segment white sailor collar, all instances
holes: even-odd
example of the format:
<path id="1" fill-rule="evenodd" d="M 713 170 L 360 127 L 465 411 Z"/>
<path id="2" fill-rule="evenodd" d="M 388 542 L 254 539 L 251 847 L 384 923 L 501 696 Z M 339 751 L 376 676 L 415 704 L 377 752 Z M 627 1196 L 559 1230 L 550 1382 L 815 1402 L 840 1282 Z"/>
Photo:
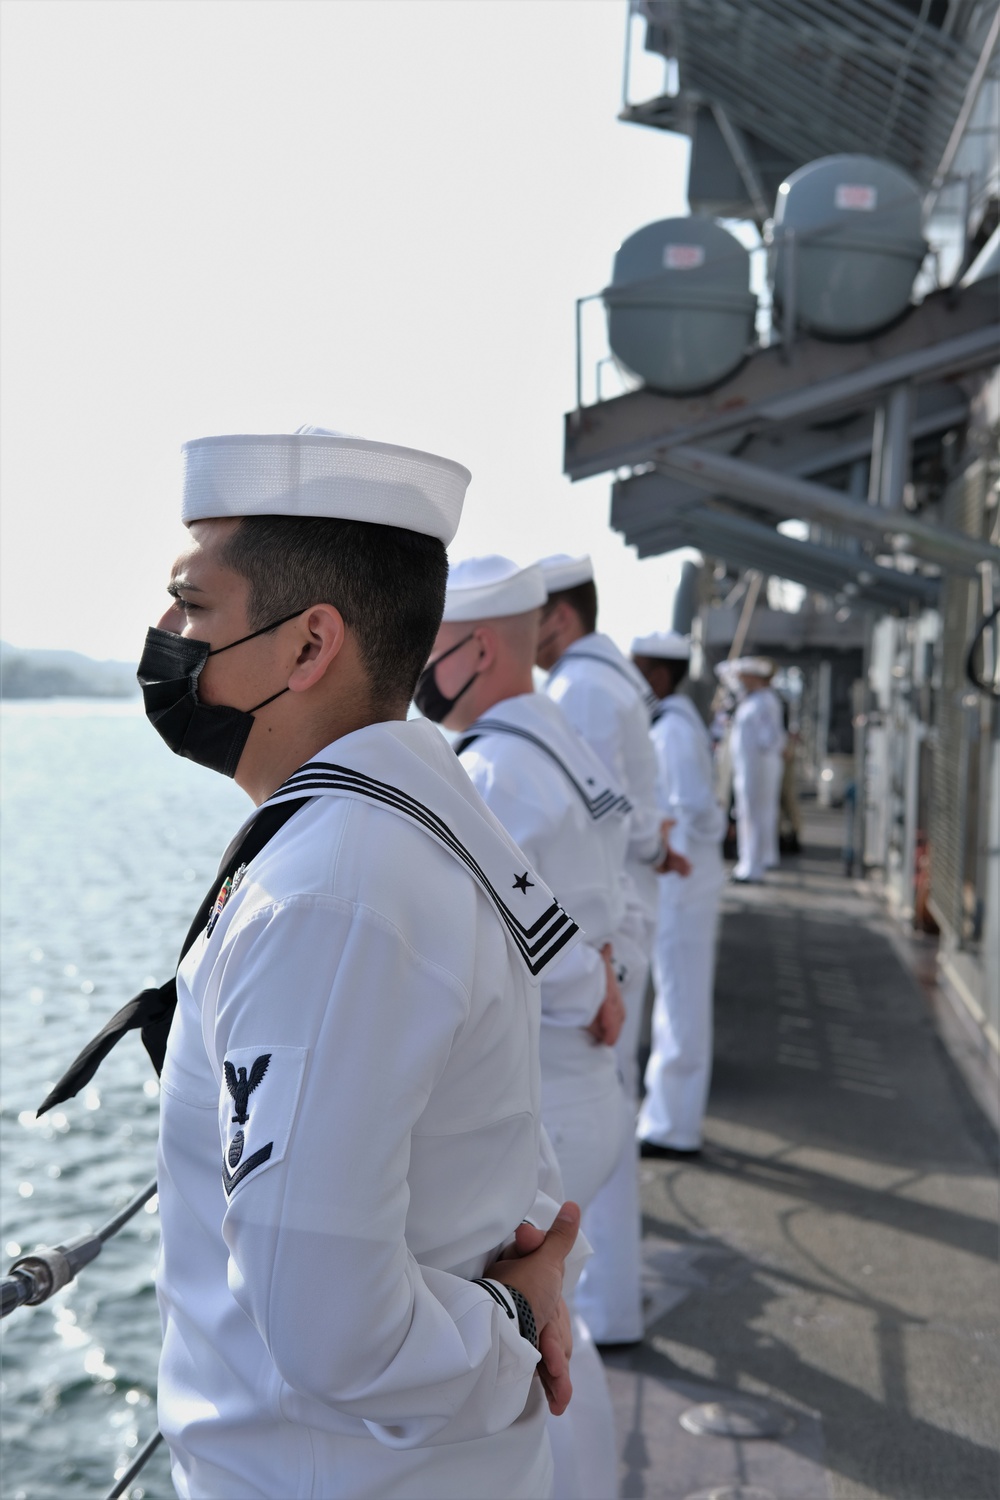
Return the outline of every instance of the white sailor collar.
<path id="1" fill-rule="evenodd" d="M 664 698 L 659 700 L 657 709 L 654 715 L 654 724 L 660 721 L 667 716 L 680 717 L 707 734 L 707 729 L 701 716 L 692 700 L 686 695 L 682 693 L 673 693 Z"/>
<path id="2" fill-rule="evenodd" d="M 554 702 L 543 694 L 529 693 L 503 700 L 486 711 L 457 741 L 455 751 L 459 755 L 479 739 L 494 734 L 511 736 L 543 755 L 557 766 L 592 818 L 597 821 L 607 816 L 624 816 L 631 812 L 632 805 L 615 782 L 609 778 L 606 768 L 591 748 L 573 728 Z"/>
<path id="3" fill-rule="evenodd" d="M 597 661 L 615 671 L 630 684 L 651 716 L 659 705 L 659 700 L 635 665 L 621 651 L 611 638 L 602 633 L 594 632 L 572 642 L 551 670 L 551 675 L 555 675 L 563 665 L 576 660 Z"/>
<path id="4" fill-rule="evenodd" d="M 418 826 L 466 868 L 496 910 L 514 951 L 532 976 L 536 978 L 551 959 L 577 942 L 580 930 L 479 796 L 437 728 L 423 719 L 372 724 L 339 739 L 293 773 L 263 805 L 270 805 L 293 798 L 334 796 L 355 798 L 386 809 Z"/>

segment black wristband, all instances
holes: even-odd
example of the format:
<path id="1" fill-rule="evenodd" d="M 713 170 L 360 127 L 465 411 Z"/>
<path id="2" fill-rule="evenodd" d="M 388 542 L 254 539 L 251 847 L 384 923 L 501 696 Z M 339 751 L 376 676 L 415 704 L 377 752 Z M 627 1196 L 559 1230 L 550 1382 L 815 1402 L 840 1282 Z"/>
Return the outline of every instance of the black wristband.
<path id="1" fill-rule="evenodd" d="M 522 1336 L 537 1350 L 539 1346 L 537 1325 L 530 1304 L 525 1296 L 512 1286 L 506 1285 L 505 1289 L 515 1306 L 518 1316 L 519 1330 Z"/>
<path id="2" fill-rule="evenodd" d="M 485 1278 L 475 1278 L 473 1283 L 483 1287 L 489 1294 L 504 1310 L 512 1320 L 514 1315 L 511 1311 L 507 1299 L 511 1302 L 516 1310 L 520 1335 L 537 1349 L 539 1348 L 537 1327 L 533 1312 L 527 1298 L 519 1291 L 505 1283 L 494 1283 Z"/>

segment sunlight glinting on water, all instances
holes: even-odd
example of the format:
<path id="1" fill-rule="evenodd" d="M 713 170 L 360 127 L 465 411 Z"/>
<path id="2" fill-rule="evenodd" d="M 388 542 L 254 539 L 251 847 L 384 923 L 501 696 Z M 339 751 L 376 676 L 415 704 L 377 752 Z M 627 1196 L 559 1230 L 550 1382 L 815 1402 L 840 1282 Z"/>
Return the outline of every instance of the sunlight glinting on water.
<path id="1" fill-rule="evenodd" d="M 2 704 L 4 850 L 2 1012 L 5 1057 L 0 1172 L 6 1263 L 37 1245 L 63 1243 L 93 1230 L 127 1202 L 154 1171 L 159 1086 L 137 1037 L 127 1036 L 80 1095 L 38 1119 L 35 1109 L 76 1053 L 129 996 L 169 976 L 190 916 L 213 877 L 220 854 L 247 811 L 246 799 L 232 783 L 171 756 L 145 722 L 139 701 L 55 701 Z M 103 1494 L 155 1428 L 155 1377 L 160 1332 L 152 1280 L 158 1237 L 155 1196 L 100 1256 L 44 1307 L 18 1309 L 4 1326 L 5 1494 L 38 1500 L 64 1500 L 68 1494 Z M 169 1500 L 172 1490 L 162 1449 L 143 1473 L 141 1488 L 148 1500 Z"/>

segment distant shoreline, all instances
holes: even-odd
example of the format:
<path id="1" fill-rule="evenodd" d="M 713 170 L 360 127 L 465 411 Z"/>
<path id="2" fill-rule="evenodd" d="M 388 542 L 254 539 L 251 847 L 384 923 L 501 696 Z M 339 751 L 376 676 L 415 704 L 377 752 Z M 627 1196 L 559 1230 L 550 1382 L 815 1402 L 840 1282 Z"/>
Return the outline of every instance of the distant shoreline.
<path id="1" fill-rule="evenodd" d="M 16 648 L 0 641 L 0 699 L 14 701 L 49 700 L 59 698 L 75 698 L 109 700 L 133 698 L 137 692 L 135 664 L 113 661 L 98 661 L 75 652 Z"/>
<path id="2" fill-rule="evenodd" d="M 83 688 L 61 687 L 47 687 L 43 684 L 23 691 L 9 690 L 0 685 L 0 702 L 43 702 L 59 700 L 83 700 L 99 702 L 125 701 L 138 696 L 137 692 L 114 691 L 106 692 L 88 690 Z"/>

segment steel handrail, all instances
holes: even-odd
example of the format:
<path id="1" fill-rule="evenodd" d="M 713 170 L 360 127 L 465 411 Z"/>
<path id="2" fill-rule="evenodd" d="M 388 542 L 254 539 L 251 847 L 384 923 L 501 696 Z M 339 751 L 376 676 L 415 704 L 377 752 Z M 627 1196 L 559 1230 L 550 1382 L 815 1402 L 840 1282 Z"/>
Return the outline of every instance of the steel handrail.
<path id="1" fill-rule="evenodd" d="M 156 1181 L 154 1177 L 125 1207 L 94 1234 L 83 1235 L 66 1245 L 60 1245 L 53 1248 L 40 1247 L 34 1252 L 16 1259 L 0 1285 L 0 1318 L 6 1317 L 20 1305 L 40 1305 L 74 1279 L 78 1271 L 98 1257 L 107 1240 L 117 1233 L 156 1193 Z"/>

